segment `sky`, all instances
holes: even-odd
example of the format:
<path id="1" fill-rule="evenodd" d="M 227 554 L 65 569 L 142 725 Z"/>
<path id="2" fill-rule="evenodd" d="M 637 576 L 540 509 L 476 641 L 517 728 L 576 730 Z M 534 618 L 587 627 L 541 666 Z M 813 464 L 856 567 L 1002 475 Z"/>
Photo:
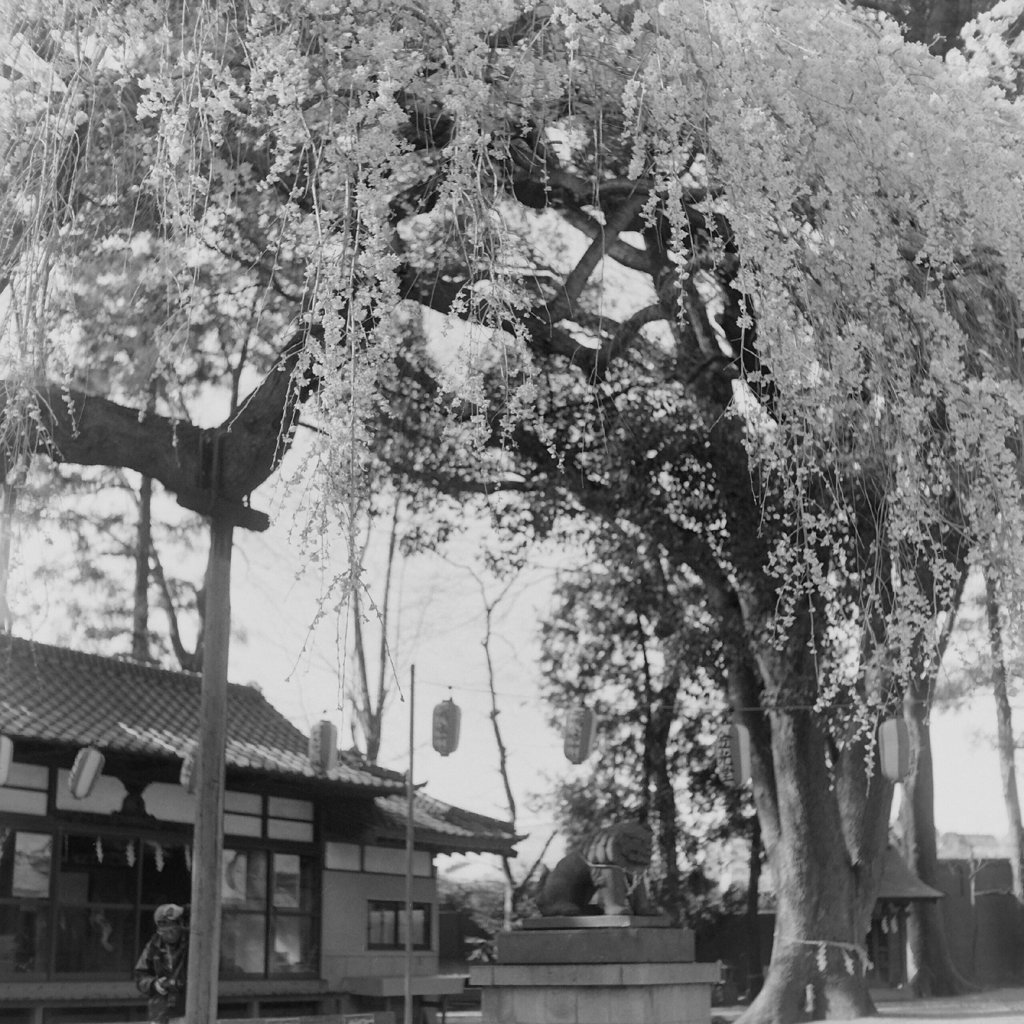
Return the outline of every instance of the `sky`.
<path id="1" fill-rule="evenodd" d="M 405 772 L 409 757 L 409 698 L 411 675 L 415 669 L 413 775 L 431 795 L 464 808 L 507 820 L 510 812 L 500 772 L 484 641 L 487 637 L 486 603 L 492 603 L 490 648 L 499 724 L 507 751 L 519 833 L 530 836 L 520 847 L 520 859 L 532 862 L 554 830 L 550 813 L 532 807 L 531 795 L 545 790 L 545 777 L 572 770 L 562 751 L 562 735 L 548 724 L 546 710 L 539 698 L 539 624 L 551 601 L 551 588 L 559 567 L 556 554 L 543 553 L 510 584 L 484 575 L 476 560 L 480 534 L 473 530 L 450 545 L 444 555 L 424 554 L 403 561 L 397 573 L 399 633 L 393 654 L 395 692 L 386 714 L 380 764 Z M 302 557 L 280 517 L 265 534 L 237 534 L 232 569 L 232 619 L 247 634 L 243 641 L 233 637 L 229 664 L 232 682 L 256 682 L 268 699 L 303 731 L 324 717 L 336 724 L 343 747 L 351 744 L 351 711 L 339 709 L 341 678 L 339 653 L 345 647 L 345 620 L 329 610 L 314 628 L 323 582 L 314 574 L 297 575 L 286 567 L 297 565 Z M 430 745 L 433 706 L 451 697 L 462 713 L 459 749 L 443 758 Z M 384 567 L 379 547 L 371 547 L 365 574 L 372 593 L 379 600 Z M 378 633 L 372 620 L 367 627 L 375 651 Z"/>
<path id="2" fill-rule="evenodd" d="M 473 564 L 480 535 L 470 532 L 444 558 L 422 555 L 405 566 L 401 591 L 405 622 L 399 653 L 402 663 L 416 668 L 414 775 L 435 796 L 468 809 L 503 818 L 508 814 L 491 724 L 486 661 L 482 645 L 487 630 L 479 580 L 465 567 Z M 259 681 L 268 698 L 303 729 L 323 716 L 348 729 L 337 707 L 338 674 L 329 665 L 337 646 L 336 623 L 325 621 L 310 639 L 313 656 L 301 652 L 316 605 L 314 579 L 284 581 L 280 573 L 283 551 L 296 556 L 280 518 L 266 534 L 242 536 L 234 571 L 235 618 L 250 634 L 246 642 L 234 644 L 231 663 L 234 681 Z M 509 754 L 519 830 L 530 837 L 520 848 L 521 861 L 531 864 L 553 832 L 551 814 L 531 807 L 530 795 L 546 792 L 549 779 L 573 771 L 563 756 L 559 731 L 549 725 L 539 696 L 538 623 L 551 602 L 551 587 L 565 559 L 550 551 L 541 554 L 493 611 L 491 647 L 502 730 Z M 936 826 L 939 831 L 1004 835 L 1008 829 L 995 744 L 995 704 L 990 692 L 984 690 L 971 700 L 931 714 L 931 728 L 936 789 Z M 435 704 L 451 695 L 463 712 L 459 751 L 447 758 L 439 757 L 430 747 L 430 715 Z M 389 711 L 381 763 L 404 771 L 408 757 L 408 706 L 396 701 Z M 952 665 L 975 662 L 977 638 L 969 630 L 954 633 Z M 501 591 L 501 583 L 485 580 L 483 589 L 490 601 Z M 367 563 L 367 579 L 380 578 L 379 561 Z M 1024 703 L 1017 708 L 1018 730 L 1024 735 Z M 546 859 L 563 847 L 557 838 Z"/>

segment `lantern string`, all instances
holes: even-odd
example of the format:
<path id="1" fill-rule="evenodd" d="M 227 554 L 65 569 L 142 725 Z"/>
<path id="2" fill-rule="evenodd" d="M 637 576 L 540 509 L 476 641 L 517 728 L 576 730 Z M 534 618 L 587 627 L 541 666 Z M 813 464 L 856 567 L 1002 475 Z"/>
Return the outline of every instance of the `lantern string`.
<path id="1" fill-rule="evenodd" d="M 822 712 L 837 709 L 866 707 L 864 701 L 849 700 L 830 702 L 824 705 L 815 703 L 785 702 L 732 706 L 726 709 L 737 712 L 803 712 Z M 490 692 L 485 688 L 470 685 L 442 684 L 426 682 L 422 686 L 443 688 L 463 694 L 486 696 Z M 904 703 L 924 705 L 930 702 L 925 698 L 909 696 L 875 706 L 871 709 L 888 715 L 893 704 L 903 705 Z M 522 691 L 494 690 L 495 696 L 519 700 L 522 704 L 533 703 Z"/>
<path id="2" fill-rule="evenodd" d="M 822 713 L 836 709 L 867 707 L 871 710 L 883 714 L 893 714 L 892 710 L 887 705 L 871 706 L 855 701 L 846 701 L 842 702 L 832 702 L 823 705 L 815 704 L 778 704 L 768 704 L 730 706 L 727 710 L 735 712 L 790 712 L 805 711 Z"/>

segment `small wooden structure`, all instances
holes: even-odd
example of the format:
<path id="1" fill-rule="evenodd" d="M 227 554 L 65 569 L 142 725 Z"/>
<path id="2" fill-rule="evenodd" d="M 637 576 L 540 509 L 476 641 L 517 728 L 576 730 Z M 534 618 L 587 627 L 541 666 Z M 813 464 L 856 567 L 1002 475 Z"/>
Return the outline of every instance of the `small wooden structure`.
<path id="1" fill-rule="evenodd" d="M 889 846 L 885 852 L 882 873 L 867 944 L 869 957 L 873 966 L 868 977 L 872 988 L 884 990 L 887 995 L 893 991 L 908 990 L 907 915 L 911 902 L 936 900 L 944 894 L 920 880 L 910 869 L 894 846 Z"/>

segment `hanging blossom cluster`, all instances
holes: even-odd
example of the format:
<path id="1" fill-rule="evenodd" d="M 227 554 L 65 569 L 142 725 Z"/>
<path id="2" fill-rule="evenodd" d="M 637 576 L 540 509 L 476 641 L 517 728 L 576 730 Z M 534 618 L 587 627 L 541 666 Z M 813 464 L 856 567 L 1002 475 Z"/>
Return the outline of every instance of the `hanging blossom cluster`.
<path id="1" fill-rule="evenodd" d="M 720 33 L 722 62 L 730 68 L 730 85 L 720 98 L 733 112 L 713 115 L 715 165 L 730 223 L 741 240 L 744 285 L 777 398 L 776 430 L 751 434 L 756 458 L 784 494 L 796 532 L 776 549 L 777 573 L 794 590 L 829 597 L 856 568 L 848 544 L 857 507 L 850 482 L 879 491 L 874 558 L 886 553 L 893 565 L 885 606 L 877 594 L 861 598 L 867 614 L 873 605 L 887 617 L 885 658 L 894 674 L 906 678 L 921 668 L 916 649 L 955 586 L 956 570 L 942 540 L 956 530 L 963 546 L 1004 576 L 1007 604 L 1018 607 L 1022 506 L 1016 443 L 1020 428 L 1019 333 L 1015 306 L 1024 268 L 1012 238 L 1021 233 L 1021 115 L 975 69 L 956 60 L 945 65 L 903 42 L 895 25 L 860 23 L 835 14 L 802 27 L 804 12 L 789 8 L 770 18 L 749 8 L 744 33 Z M 850 614 L 839 603 L 825 603 L 838 624 Z M 920 563 L 927 563 L 928 587 L 921 587 Z"/>
<path id="2" fill-rule="evenodd" d="M 713 325 L 725 267 L 759 358 L 744 370 L 749 443 L 760 486 L 783 499 L 773 571 L 790 585 L 790 598 L 838 596 L 836 578 L 860 572 L 852 533 L 858 485 L 881 495 L 876 545 L 895 561 L 895 658 L 904 658 L 929 608 L 900 552 L 905 546 L 929 553 L 943 578 L 938 536 L 955 517 L 965 537 L 1014 584 L 1024 526 L 1015 440 L 1022 414 L 1015 297 L 1024 283 L 1021 114 L 970 60 L 942 62 L 903 42 L 895 24 L 833 2 L 787 5 L 758 0 L 572 0 L 527 4 L 503 0 L 250 0 L 241 4 L 204 0 L 175 11 L 146 0 L 116 6 L 78 0 L 57 13 L 23 2 L 23 36 L 50 41 L 30 76 L 23 60 L 0 99 L 3 121 L 25 127 L 29 141 L 14 150 L 3 206 L 5 263 L 27 308 L 42 302 L 100 230 L 129 239 L 141 227 L 179 254 L 169 291 L 186 303 L 206 253 L 228 254 L 265 294 L 289 298 L 304 346 L 295 377 L 310 397 L 320 429 L 318 502 L 355 505 L 366 488 L 374 425 L 396 388 L 396 361 L 421 304 L 443 315 L 446 348 L 470 353 L 460 370 L 441 373 L 437 404 L 459 408 L 458 443 L 481 449 L 532 415 L 537 358 L 551 343 L 544 330 L 567 323 L 581 351 L 609 352 L 629 342 L 602 334 L 607 297 L 593 272 L 605 253 L 561 279 L 538 261 L 538 237 L 553 228 L 544 210 L 566 196 L 605 224 L 611 195 L 629 195 L 635 219 L 606 225 L 609 234 L 666 224 L 675 275 L 656 287 L 678 305 L 679 331 L 696 330 L 695 308 L 703 304 Z M 505 380 L 503 409 L 488 408 L 487 376 Z M 712 356 L 741 357 L 711 331 Z M 849 616 L 835 601 L 835 628 Z"/>

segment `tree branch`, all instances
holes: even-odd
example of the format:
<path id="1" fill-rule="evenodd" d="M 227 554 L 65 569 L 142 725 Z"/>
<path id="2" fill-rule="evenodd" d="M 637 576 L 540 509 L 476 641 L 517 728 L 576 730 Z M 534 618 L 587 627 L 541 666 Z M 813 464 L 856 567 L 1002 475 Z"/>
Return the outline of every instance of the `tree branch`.
<path id="1" fill-rule="evenodd" d="M 158 480 L 184 507 L 206 515 L 218 510 L 246 529 L 263 530 L 270 524 L 267 516 L 248 507 L 248 496 L 275 471 L 289 444 L 297 421 L 298 390 L 292 377 L 307 333 L 301 329 L 290 339 L 276 365 L 225 423 L 208 431 L 186 421 L 127 407 L 107 399 L 47 382 L 34 390 L 35 412 L 25 427 L 29 449 L 44 453 L 57 462 L 131 469 Z M 8 413 L 7 390 L 0 388 L 0 419 Z M 6 462 L 7 451 L 0 454 Z"/>
<path id="2" fill-rule="evenodd" d="M 652 262 L 644 250 L 616 238 L 608 241 L 605 251 L 605 255 L 629 269 L 649 274 L 653 271 Z M 569 207 L 558 212 L 570 225 L 593 240 L 598 238 L 604 231 L 604 227 L 595 219 L 582 210 Z"/>

